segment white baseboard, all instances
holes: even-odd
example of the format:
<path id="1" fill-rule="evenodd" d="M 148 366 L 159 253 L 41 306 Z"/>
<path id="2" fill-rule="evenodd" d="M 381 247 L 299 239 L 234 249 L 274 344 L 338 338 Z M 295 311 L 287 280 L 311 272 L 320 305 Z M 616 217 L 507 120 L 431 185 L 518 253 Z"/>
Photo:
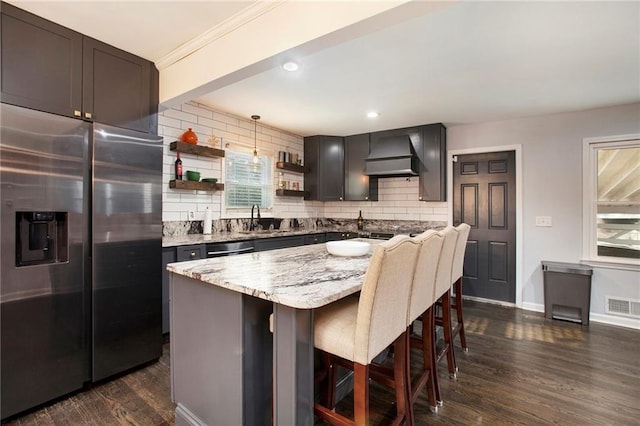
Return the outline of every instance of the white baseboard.
<path id="1" fill-rule="evenodd" d="M 590 313 L 590 321 L 611 325 L 619 326 L 624 327 L 640 330 L 640 319 L 637 319 L 598 313 Z"/>
<path id="2" fill-rule="evenodd" d="M 589 316 L 589 320 L 595 322 L 610 325 L 618 326 L 640 330 L 640 320 L 638 319 L 624 317 L 612 315 L 591 312 Z M 522 304 L 522 309 L 538 312 L 544 312 L 544 304 L 526 303 L 526 302 Z"/>
<path id="3" fill-rule="evenodd" d="M 182 405 L 183 404 L 178 403 L 175 412 L 175 426 L 206 426 L 206 423 L 202 422 L 199 418 L 188 409 Z"/>
<path id="4" fill-rule="evenodd" d="M 531 311 L 540 312 L 544 313 L 544 305 L 542 304 L 537 304 L 533 303 L 523 302 L 522 307 L 522 309 Z"/>
<path id="5" fill-rule="evenodd" d="M 477 297 L 464 295 L 463 298 L 465 300 L 470 300 L 485 303 L 503 306 L 506 307 L 517 307 L 514 303 L 495 300 L 490 299 L 486 299 Z"/>

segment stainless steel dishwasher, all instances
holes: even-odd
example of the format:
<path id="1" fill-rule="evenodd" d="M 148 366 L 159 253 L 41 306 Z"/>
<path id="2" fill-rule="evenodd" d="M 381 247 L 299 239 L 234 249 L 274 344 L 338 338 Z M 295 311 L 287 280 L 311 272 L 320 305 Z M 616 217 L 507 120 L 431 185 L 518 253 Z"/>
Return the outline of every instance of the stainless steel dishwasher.
<path id="1" fill-rule="evenodd" d="M 254 246 L 253 241 L 235 241 L 231 242 L 210 243 L 206 245 L 206 257 L 210 258 L 234 255 L 250 252 L 254 250 Z"/>

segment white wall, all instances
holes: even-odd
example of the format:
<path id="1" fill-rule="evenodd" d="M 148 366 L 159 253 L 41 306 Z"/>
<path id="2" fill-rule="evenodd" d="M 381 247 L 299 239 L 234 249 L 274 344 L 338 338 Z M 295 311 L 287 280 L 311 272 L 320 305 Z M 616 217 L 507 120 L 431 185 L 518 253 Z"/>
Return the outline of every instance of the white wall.
<path id="1" fill-rule="evenodd" d="M 159 115 L 159 134 L 164 136 L 163 185 L 163 221 L 202 220 L 206 206 L 212 210 L 214 219 L 229 218 L 224 214 L 222 202 L 223 192 L 188 191 L 169 188 L 169 182 L 174 176 L 174 163 L 177 154 L 169 150 L 169 144 L 178 139 L 190 126 L 199 137 L 198 145 L 210 145 L 210 137 L 222 138 L 222 149 L 252 149 L 254 141 L 253 136 L 254 123 L 249 117 L 244 118 L 217 111 L 195 102 L 190 102 L 162 111 Z M 284 218 L 326 217 L 344 219 L 356 219 L 360 209 L 366 219 L 440 221 L 447 221 L 447 203 L 418 202 L 418 180 L 415 176 L 408 181 L 404 178 L 389 178 L 379 179 L 379 202 L 329 202 L 305 201 L 299 197 L 274 197 L 273 217 Z M 265 125 L 268 118 L 258 121 L 257 144 L 260 153 L 275 155 L 281 150 L 303 155 L 303 137 Z M 184 172 L 191 170 L 200 171 L 202 177 L 222 177 L 222 160 L 182 154 Z M 285 172 L 285 180 L 303 182 L 303 175 Z M 195 212 L 195 218 L 187 217 L 190 210 Z M 277 170 L 275 170 L 274 186 L 277 182 Z"/>
<path id="2" fill-rule="evenodd" d="M 447 150 L 455 150 L 506 145 L 522 145 L 522 159 L 523 185 L 517 190 L 523 192 L 523 307 L 538 310 L 543 310 L 543 277 L 540 265 L 541 260 L 580 262 L 582 254 L 582 148 L 584 138 L 640 133 L 640 104 L 628 105 L 577 112 L 470 125 L 449 126 L 447 133 Z M 640 299 L 640 272 L 595 268 L 592 280 L 592 295 L 591 306 L 592 318 L 617 323 L 626 323 L 619 317 L 603 316 L 605 309 L 604 295 Z M 548 228 L 534 227 L 535 216 L 552 216 L 553 227 Z M 632 321 L 631 325 L 640 328 L 640 321 Z"/>

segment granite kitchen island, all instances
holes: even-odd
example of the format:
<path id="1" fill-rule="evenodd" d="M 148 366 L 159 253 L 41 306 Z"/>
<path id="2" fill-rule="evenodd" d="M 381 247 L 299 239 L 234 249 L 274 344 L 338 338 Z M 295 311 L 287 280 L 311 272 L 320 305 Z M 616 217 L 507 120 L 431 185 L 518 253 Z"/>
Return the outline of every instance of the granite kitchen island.
<path id="1" fill-rule="evenodd" d="M 336 257 L 327 253 L 325 244 L 306 246 L 169 264 L 171 300 L 171 363 L 172 397 L 176 404 L 176 424 L 240 425 L 270 425 L 272 411 L 275 425 L 313 425 L 313 309 L 356 293 L 360 290 L 370 257 Z M 273 334 L 269 329 L 269 315 L 273 313 Z M 361 240 L 376 244 L 380 240 Z"/>

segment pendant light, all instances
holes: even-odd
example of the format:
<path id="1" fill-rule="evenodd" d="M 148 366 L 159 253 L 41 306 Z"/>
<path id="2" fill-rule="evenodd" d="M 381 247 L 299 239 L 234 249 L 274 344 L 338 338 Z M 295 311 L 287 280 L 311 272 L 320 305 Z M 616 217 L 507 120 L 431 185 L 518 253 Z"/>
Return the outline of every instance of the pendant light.
<path id="1" fill-rule="evenodd" d="M 257 122 L 260 118 L 260 116 L 258 115 L 252 115 L 251 117 L 254 121 L 254 144 L 253 159 L 253 163 L 258 164 L 259 160 L 257 149 Z"/>

